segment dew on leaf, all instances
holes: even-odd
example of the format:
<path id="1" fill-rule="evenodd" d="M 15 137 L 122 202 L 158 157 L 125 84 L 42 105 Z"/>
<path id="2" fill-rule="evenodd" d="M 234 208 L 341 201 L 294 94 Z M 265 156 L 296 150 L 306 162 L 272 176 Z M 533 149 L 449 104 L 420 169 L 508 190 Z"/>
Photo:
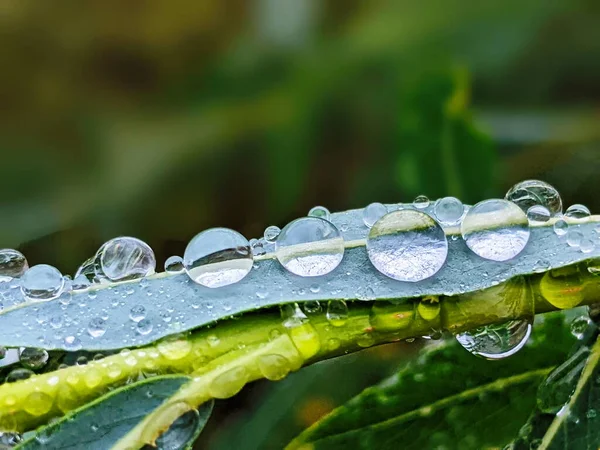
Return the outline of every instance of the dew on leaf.
<path id="1" fill-rule="evenodd" d="M 464 206 L 460 200 L 454 197 L 446 197 L 436 201 L 434 207 L 434 213 L 439 222 L 446 225 L 451 225 L 457 223 L 463 215 L 464 211 Z"/>
<path id="2" fill-rule="evenodd" d="M 263 236 L 265 241 L 269 243 L 274 243 L 281 232 L 281 229 L 278 227 L 273 225 L 266 228 Z"/>
<path id="3" fill-rule="evenodd" d="M 505 199 L 514 203 L 526 213 L 534 206 L 540 206 L 546 208 L 552 217 L 559 216 L 562 212 L 562 201 L 558 191 L 554 187 L 547 183 L 539 180 L 525 180 L 514 185 L 506 194 Z"/>
<path id="4" fill-rule="evenodd" d="M 30 300 L 50 300 L 60 296 L 64 288 L 64 279 L 59 270 L 52 266 L 44 264 L 40 264 L 32 267 L 26 271 L 21 280 L 21 290 L 23 295 Z"/>
<path id="5" fill-rule="evenodd" d="M 387 214 L 387 207 L 380 203 L 372 203 L 363 209 L 363 221 L 366 227 L 370 228 L 382 217 Z"/>
<path id="6" fill-rule="evenodd" d="M 100 317 L 95 317 L 89 322 L 87 330 L 89 335 L 94 338 L 98 338 L 102 337 L 105 333 L 107 328 L 106 322 L 107 321 Z"/>
<path id="7" fill-rule="evenodd" d="M 413 204 L 416 208 L 421 209 L 427 208 L 430 204 L 430 201 L 428 197 L 424 195 L 419 195 L 414 199 Z"/>
<path id="8" fill-rule="evenodd" d="M 340 327 L 345 325 L 348 319 L 348 306 L 344 300 L 338 299 L 340 300 L 329 300 L 327 304 L 326 317 L 330 324 L 336 327 Z"/>
<path id="9" fill-rule="evenodd" d="M 555 223 L 553 227 L 554 231 L 557 236 L 564 236 L 568 231 L 569 227 L 568 223 L 564 220 L 562 219 L 558 219 Z"/>
<path id="10" fill-rule="evenodd" d="M 138 322 L 142 320 L 146 317 L 146 310 L 144 306 L 140 305 L 134 305 L 130 310 L 129 318 L 134 322 Z"/>
<path id="11" fill-rule="evenodd" d="M 540 224 L 545 223 L 549 221 L 551 217 L 551 213 L 546 207 L 539 205 L 534 205 L 527 210 L 527 218 L 531 224 Z"/>
<path id="12" fill-rule="evenodd" d="M 581 244 L 583 237 L 583 233 L 576 227 L 570 226 L 567 232 L 567 244 L 571 247 L 579 247 Z"/>
<path id="13" fill-rule="evenodd" d="M 121 281 L 137 279 L 151 275 L 155 272 L 156 266 L 156 260 L 152 249 L 145 243 L 137 238 L 129 237 L 119 237 L 107 241 L 98 251 L 96 258 L 102 274 L 112 281 Z"/>

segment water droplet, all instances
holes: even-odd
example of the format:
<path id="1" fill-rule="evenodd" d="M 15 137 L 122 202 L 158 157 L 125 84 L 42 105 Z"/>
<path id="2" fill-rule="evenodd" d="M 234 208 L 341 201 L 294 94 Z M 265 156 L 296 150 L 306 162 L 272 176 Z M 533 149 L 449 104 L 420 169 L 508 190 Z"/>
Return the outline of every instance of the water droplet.
<path id="1" fill-rule="evenodd" d="M 96 257 L 103 275 L 113 281 L 122 281 L 140 278 L 153 274 L 155 272 L 156 262 L 154 254 L 152 250 L 147 244 L 140 240 L 132 237 L 118 237 L 107 242 L 99 249 Z"/>
<path id="2" fill-rule="evenodd" d="M 283 379 L 290 372 L 291 368 L 290 362 L 282 355 L 274 354 L 266 354 L 264 355 L 260 355 L 257 360 L 257 366 L 264 377 L 269 380 L 276 381 Z"/>
<path id="3" fill-rule="evenodd" d="M 579 227 L 574 227 L 570 226 L 567 232 L 567 244 L 571 247 L 579 247 L 583 238 L 583 234 L 582 233 L 578 228 Z"/>
<path id="4" fill-rule="evenodd" d="M 565 213 L 565 217 L 572 219 L 582 219 L 586 218 L 590 216 L 590 210 L 585 206 L 581 204 L 574 204 L 567 209 Z"/>
<path id="5" fill-rule="evenodd" d="M 369 259 L 378 270 L 385 275 L 396 280 L 416 282 L 431 277 L 441 269 L 447 257 L 448 245 L 444 231 L 438 223 L 428 215 L 422 212 L 410 209 L 406 209 L 389 213 L 381 219 L 372 227 L 368 236 L 366 245 Z"/>
<path id="6" fill-rule="evenodd" d="M 315 217 L 323 219 L 329 221 L 331 216 L 330 211 L 326 208 L 322 206 L 315 206 L 309 211 L 308 216 L 311 217 Z"/>
<path id="7" fill-rule="evenodd" d="M 564 236 L 568 231 L 569 226 L 567 222 L 562 219 L 558 219 L 553 226 L 555 234 L 559 236 Z"/>
<path id="8" fill-rule="evenodd" d="M 314 300 L 316 301 L 309 301 L 305 302 L 302 304 L 304 311 L 308 314 L 317 314 L 321 312 L 322 308 L 319 302 L 319 301 Z"/>
<path id="9" fill-rule="evenodd" d="M 550 219 L 551 215 L 550 211 L 546 207 L 539 205 L 533 205 L 527 212 L 527 217 L 530 222 L 534 224 L 537 223 L 546 223 Z"/>
<path id="10" fill-rule="evenodd" d="M 413 203 L 416 208 L 422 209 L 426 208 L 430 205 L 430 201 L 428 197 L 424 195 L 419 195 L 414 199 Z"/>
<path id="11" fill-rule="evenodd" d="M 434 208 L 434 214 L 441 223 L 448 225 L 456 223 L 460 220 L 464 212 L 464 206 L 460 200 L 454 197 L 446 197 L 436 201 Z"/>
<path id="12" fill-rule="evenodd" d="M 515 185 L 507 192 L 505 199 L 514 203 L 521 208 L 524 213 L 527 213 L 532 206 L 541 206 L 546 208 L 552 217 L 562 214 L 562 200 L 557 190 L 552 186 L 545 182 L 537 180 L 526 180 Z"/>
<path id="13" fill-rule="evenodd" d="M 571 329 L 571 332 L 576 338 L 581 339 L 591 322 L 589 318 L 584 316 L 580 316 L 572 321 L 570 329 Z"/>
<path id="14" fill-rule="evenodd" d="M 340 327 L 345 325 L 347 321 L 348 317 L 348 309 L 347 305 L 345 301 L 340 299 L 341 300 L 332 300 L 328 301 L 326 315 L 327 320 L 335 327 Z"/>
<path id="15" fill-rule="evenodd" d="M 370 228 L 388 212 L 386 206 L 380 203 L 372 203 L 366 207 L 363 211 L 363 221 L 366 226 Z"/>
<path id="16" fill-rule="evenodd" d="M 137 323 L 136 332 L 142 335 L 146 335 L 153 331 L 153 325 L 150 319 L 146 318 L 141 320 Z"/>
<path id="17" fill-rule="evenodd" d="M 184 272 L 185 269 L 183 263 L 183 259 L 178 256 L 171 256 L 165 261 L 164 268 L 167 273 L 172 274 L 178 274 Z"/>
<path id="18" fill-rule="evenodd" d="M 144 306 L 140 305 L 136 305 L 131 308 L 129 316 L 132 321 L 137 322 L 138 322 L 144 319 L 146 315 L 146 310 Z"/>
<path id="19" fill-rule="evenodd" d="M 28 263 L 23 254 L 16 250 L 12 249 L 0 249 L 0 278 L 4 277 L 17 278 L 21 277 L 29 268 Z"/>
<path id="20" fill-rule="evenodd" d="M 512 355 L 519 351 L 526 343 L 532 328 L 530 323 L 525 320 L 513 320 L 498 324 L 489 325 L 465 332 L 457 334 L 456 338 L 460 345 L 473 354 L 488 359 L 501 359 Z"/>
<path id="21" fill-rule="evenodd" d="M 320 292 L 320 287 L 318 285 L 314 284 L 310 286 L 310 289 L 311 293 L 315 293 L 315 294 Z"/>
<path id="22" fill-rule="evenodd" d="M 96 317 L 89 322 L 87 332 L 94 338 L 98 338 L 102 337 L 105 333 L 107 328 L 106 323 L 104 319 L 100 317 Z"/>
<path id="23" fill-rule="evenodd" d="M 32 267 L 26 271 L 21 280 L 21 290 L 23 295 L 30 300 L 50 300 L 60 296 L 64 287 L 64 279 L 61 273 L 54 267 L 49 265 L 41 264 Z"/>
<path id="24" fill-rule="evenodd" d="M 7 374 L 6 378 L 6 382 L 9 383 L 28 379 L 29 378 L 35 374 L 32 370 L 24 368 L 17 368 L 19 369 L 14 369 Z"/>
<path id="25" fill-rule="evenodd" d="M 20 356 L 20 360 L 21 364 L 27 368 L 36 370 L 41 368 L 47 363 L 49 356 L 47 351 L 43 349 L 33 348 L 26 348 L 21 351 Z"/>
<path id="26" fill-rule="evenodd" d="M 264 240 L 269 243 L 274 243 L 281 232 L 280 228 L 272 225 L 272 226 L 267 227 L 264 232 Z"/>
<path id="27" fill-rule="evenodd" d="M 184 359 L 192 350 L 192 345 L 190 341 L 183 336 L 170 336 L 159 342 L 157 346 L 158 351 L 167 359 L 172 361 Z"/>
<path id="28" fill-rule="evenodd" d="M 82 347 L 81 341 L 77 337 L 73 336 L 66 336 L 64 340 L 64 346 L 65 350 L 70 351 L 77 351 L 81 349 Z"/>
<path id="29" fill-rule="evenodd" d="M 293 328 L 298 327 L 307 322 L 308 318 L 300 308 L 297 302 L 290 304 L 285 304 L 280 306 L 281 317 L 283 320 L 283 326 L 287 328 Z"/>
<path id="30" fill-rule="evenodd" d="M 469 210 L 461 225 L 461 233 L 467 245 L 474 253 L 483 258 L 496 261 L 506 261 L 515 257 L 525 248 L 530 236 L 529 224 L 525 213 L 514 203 L 504 200 L 492 199 L 478 203 Z"/>
<path id="31" fill-rule="evenodd" d="M 295 220 L 284 227 L 277 239 L 275 246 L 275 254 L 280 263 L 289 271 L 297 275 L 305 277 L 321 276 L 331 272 L 339 265 L 343 258 L 344 252 L 344 242 L 337 228 L 331 223 L 323 219 L 312 217 L 308 217 Z"/>
<path id="32" fill-rule="evenodd" d="M 43 392 L 31 392 L 27 397 L 24 403 L 23 409 L 28 413 L 34 416 L 40 416 L 45 414 L 49 412 L 51 408 L 53 403 L 53 399 L 47 394 Z"/>
<path id="33" fill-rule="evenodd" d="M 184 265 L 190 278 L 197 283 L 210 288 L 216 288 L 239 282 L 250 272 L 253 266 L 253 255 L 251 251 L 249 241 L 236 231 L 224 228 L 213 228 L 200 233 L 191 240 L 184 253 Z"/>
<path id="34" fill-rule="evenodd" d="M 198 428 L 200 419 L 199 412 L 193 408 L 192 410 L 188 411 L 175 420 L 166 432 L 156 439 L 156 448 L 163 450 L 177 450 L 185 448 L 188 443 L 193 439 Z"/>
<path id="35" fill-rule="evenodd" d="M 579 248 L 580 248 L 581 252 L 586 253 L 590 253 L 594 250 L 595 246 L 595 244 L 593 240 L 586 238 L 585 238 L 581 240 Z"/>

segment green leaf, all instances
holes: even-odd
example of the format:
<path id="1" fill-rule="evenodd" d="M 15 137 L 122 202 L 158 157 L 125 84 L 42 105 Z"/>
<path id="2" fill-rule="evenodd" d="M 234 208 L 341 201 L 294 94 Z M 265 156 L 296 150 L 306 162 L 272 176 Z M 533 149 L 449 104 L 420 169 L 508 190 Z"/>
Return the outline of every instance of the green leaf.
<path id="1" fill-rule="evenodd" d="M 561 316 L 552 316 L 536 328 L 531 342 L 517 354 L 500 361 L 490 361 L 474 358 L 455 342 L 447 342 L 425 353 L 415 362 L 408 365 L 396 375 L 377 386 L 370 388 L 298 436 L 287 448 L 335 449 L 340 448 L 417 449 L 442 447 L 448 449 L 476 449 L 501 447 L 512 440 L 535 405 L 537 386 L 549 371 L 564 359 L 574 340 Z"/>
<path id="2" fill-rule="evenodd" d="M 104 450 L 111 448 L 124 437 L 150 413 L 165 402 L 190 380 L 187 376 L 161 376 L 122 387 L 76 410 L 71 414 L 50 425 L 41 428 L 35 435 L 18 446 L 18 450 L 28 450 L 54 448 L 59 449 L 75 449 L 80 448 Z M 174 422 L 170 429 L 157 440 L 158 448 L 173 449 L 183 448 L 193 442 L 207 421 L 212 410 L 212 402 L 204 404 L 199 412 L 180 409 L 183 416 Z M 180 405 L 174 404 L 172 410 L 176 412 Z"/>

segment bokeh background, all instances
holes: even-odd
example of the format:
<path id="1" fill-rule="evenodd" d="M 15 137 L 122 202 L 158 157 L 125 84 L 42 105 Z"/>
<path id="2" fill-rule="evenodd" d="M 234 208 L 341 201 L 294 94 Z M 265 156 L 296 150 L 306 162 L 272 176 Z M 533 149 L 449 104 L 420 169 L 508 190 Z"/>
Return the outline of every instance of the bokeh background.
<path id="1" fill-rule="evenodd" d="M 558 187 L 566 204 L 583 203 L 600 212 L 600 3 L 596 0 L 529 1 L 409 0 L 107 0 L 73 1 L 1 0 L 0 15 L 0 246 L 21 249 L 31 264 L 49 263 L 70 274 L 105 241 L 119 235 L 134 235 L 152 245 L 160 265 L 169 255 L 182 254 L 188 240 L 200 230 L 215 226 L 231 227 L 250 237 L 258 237 L 269 223 L 282 226 L 319 203 L 334 211 L 360 207 L 372 202 L 406 202 L 423 193 L 433 198 L 452 194 L 471 204 L 487 197 L 502 196 L 514 182 L 529 178 L 543 179 Z M 277 449 L 327 411 L 383 377 L 419 348 L 419 342 L 382 347 L 308 368 L 279 383 L 256 383 L 232 400 L 220 402 L 197 449 Z"/>

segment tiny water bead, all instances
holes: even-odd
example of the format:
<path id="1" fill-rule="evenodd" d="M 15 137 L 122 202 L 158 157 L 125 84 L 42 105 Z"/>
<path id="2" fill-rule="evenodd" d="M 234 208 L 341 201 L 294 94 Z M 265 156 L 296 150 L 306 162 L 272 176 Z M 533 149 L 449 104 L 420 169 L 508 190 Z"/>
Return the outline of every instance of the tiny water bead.
<path id="1" fill-rule="evenodd" d="M 496 261 L 507 261 L 518 255 L 526 246 L 530 236 L 529 222 L 525 213 L 515 203 L 499 199 L 492 199 L 478 203 L 469 210 L 461 225 L 461 234 L 466 244 L 474 253 L 483 258 Z"/>
<path id="2" fill-rule="evenodd" d="M 21 351 L 19 359 L 21 364 L 26 368 L 35 370 L 43 367 L 47 363 L 49 356 L 47 351 L 43 349 L 33 348 L 26 348 Z"/>
<path id="3" fill-rule="evenodd" d="M 105 333 L 107 328 L 106 320 L 100 317 L 96 317 L 89 322 L 87 330 L 89 335 L 94 338 L 98 338 L 102 337 Z"/>
<path id="4" fill-rule="evenodd" d="M 420 211 L 409 209 L 392 212 L 384 216 L 372 227 L 368 236 L 366 245 L 369 259 L 376 268 L 385 275 L 396 280 L 415 282 L 431 277 L 441 269 L 446 260 L 448 252 L 448 243 L 443 229 L 432 217 Z"/>
<path id="5" fill-rule="evenodd" d="M 505 199 L 514 203 L 526 213 L 534 206 L 540 206 L 546 208 L 549 212 L 551 217 L 559 216 L 562 212 L 562 200 L 559 193 L 554 187 L 547 183 L 539 180 L 526 180 L 513 186 L 506 194 Z"/>
<path id="6" fill-rule="evenodd" d="M 464 211 L 464 206 L 460 200 L 454 197 L 446 197 L 436 201 L 434 208 L 434 213 L 436 217 L 442 224 L 449 225 L 457 223 L 463 215 Z"/>
<path id="7" fill-rule="evenodd" d="M 153 325 L 150 319 L 144 318 L 137 323 L 136 332 L 142 335 L 146 335 L 150 333 L 153 329 Z"/>
<path id="8" fill-rule="evenodd" d="M 322 206 L 315 206 L 308 212 L 308 216 L 311 217 L 315 217 L 323 219 L 329 221 L 331 215 L 330 211 L 326 208 Z"/>
<path id="9" fill-rule="evenodd" d="M 366 226 L 370 228 L 382 217 L 387 214 L 387 207 L 380 203 L 372 203 L 366 207 L 363 211 L 363 221 Z"/>
<path id="10" fill-rule="evenodd" d="M 428 197 L 424 195 L 419 195 L 414 199 L 413 204 L 416 208 L 421 209 L 427 208 L 430 204 L 430 201 Z"/>
<path id="11" fill-rule="evenodd" d="M 460 345 L 474 355 L 493 360 L 500 359 L 510 356 L 518 352 L 526 343 L 530 335 L 532 328 L 531 324 L 525 320 L 513 320 L 499 324 L 495 324 L 482 327 L 466 332 L 460 333 L 455 336 Z"/>
<path id="12" fill-rule="evenodd" d="M 131 308 L 129 316 L 132 321 L 137 322 L 138 322 L 145 318 L 146 314 L 146 310 L 144 306 L 140 305 L 136 305 Z"/>
<path id="13" fill-rule="evenodd" d="M 224 228 L 213 228 L 200 233 L 191 240 L 184 253 L 184 266 L 188 275 L 194 282 L 210 288 L 217 288 L 235 283 L 246 277 L 253 267 L 253 255 L 248 240 L 239 233 L 233 230 Z"/>
<path id="14" fill-rule="evenodd" d="M 527 217 L 531 224 L 541 223 L 546 223 L 551 218 L 551 214 L 549 210 L 545 207 L 540 205 L 531 206 L 527 212 Z"/>
<path id="15" fill-rule="evenodd" d="M 184 272 L 185 270 L 183 262 L 183 258 L 176 256 L 171 256 L 165 261 L 164 268 L 166 273 L 173 274 L 178 274 Z"/>
<path id="16" fill-rule="evenodd" d="M 553 227 L 554 231 L 557 236 L 564 236 L 568 231 L 569 227 L 568 223 L 564 220 L 562 219 L 558 219 L 555 223 Z"/>
<path id="17" fill-rule="evenodd" d="M 118 237 L 107 242 L 99 249 L 96 257 L 103 275 L 112 281 L 122 281 L 140 278 L 153 274 L 155 272 L 156 262 L 154 254 L 152 250 L 147 244 L 140 240 L 132 237 Z"/>
<path id="18" fill-rule="evenodd" d="M 283 267 L 294 274 L 304 277 L 311 277 L 324 275 L 334 270 L 342 261 L 344 253 L 344 242 L 338 229 L 331 223 L 326 220 L 315 217 L 306 217 L 294 221 L 288 224 L 280 233 L 275 244 L 275 255 Z"/>
<path id="19" fill-rule="evenodd" d="M 3 277 L 17 278 L 22 276 L 26 272 L 29 267 L 26 259 L 23 254 L 16 250 L 12 249 L 0 249 L 0 278 Z"/>
<path id="20" fill-rule="evenodd" d="M 586 218 L 590 216 L 590 210 L 585 206 L 581 204 L 574 204 L 567 209 L 564 216 L 573 219 L 582 219 Z"/>
<path id="21" fill-rule="evenodd" d="M 23 295 L 30 300 L 50 300 L 59 297 L 63 290 L 65 281 L 59 270 L 52 266 L 44 264 L 40 264 L 32 267 L 26 271 L 21 280 L 21 290 Z"/>
<path id="22" fill-rule="evenodd" d="M 278 227 L 273 225 L 266 228 L 263 236 L 265 241 L 269 243 L 274 243 L 281 232 L 281 229 Z"/>

